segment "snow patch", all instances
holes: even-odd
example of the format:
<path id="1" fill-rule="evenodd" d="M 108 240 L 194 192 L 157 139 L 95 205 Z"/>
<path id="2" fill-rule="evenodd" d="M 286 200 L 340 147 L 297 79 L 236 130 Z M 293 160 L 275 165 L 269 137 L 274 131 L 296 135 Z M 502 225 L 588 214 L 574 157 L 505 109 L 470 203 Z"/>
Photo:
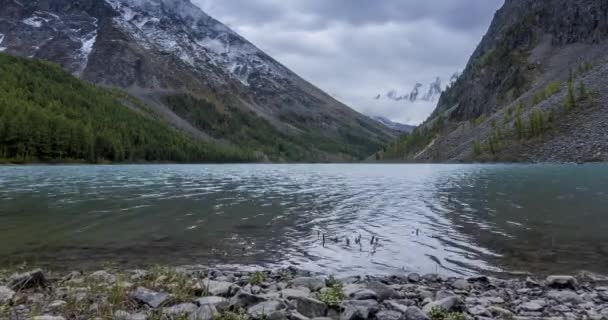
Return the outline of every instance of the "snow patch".
<path id="1" fill-rule="evenodd" d="M 98 24 L 97 23 L 97 19 L 94 19 L 93 23 L 95 27 L 93 31 L 83 36 L 80 40 L 82 44 L 79 54 L 80 55 L 81 65 L 80 69 L 76 74 L 82 74 L 86 68 L 88 64 L 89 56 L 92 51 L 97 39 L 98 32 L 97 31 Z"/>
<path id="2" fill-rule="evenodd" d="M 49 22 L 48 21 L 48 20 L 38 16 L 32 16 L 32 17 L 22 20 L 22 23 L 33 27 L 38 28 L 42 27 L 43 23 Z"/>

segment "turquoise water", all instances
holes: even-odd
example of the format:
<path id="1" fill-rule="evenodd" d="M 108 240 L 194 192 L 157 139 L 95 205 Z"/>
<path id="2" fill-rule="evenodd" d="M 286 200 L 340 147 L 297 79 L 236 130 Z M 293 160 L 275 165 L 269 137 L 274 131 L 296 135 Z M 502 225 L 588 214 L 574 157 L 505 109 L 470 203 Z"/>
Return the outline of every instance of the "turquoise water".
<path id="1" fill-rule="evenodd" d="M 571 273 L 581 270 L 604 272 L 608 261 L 608 165 L 310 165 L 189 165 L 0 167 L 0 261 L 9 264 L 25 261 L 62 268 L 92 268 L 108 262 L 134 266 L 157 264 L 244 264 L 271 266 L 292 266 L 329 273 L 392 273 L 400 270 L 462 274 L 485 272 L 512 273 Z M 353 240 L 361 236 L 361 246 Z M 371 244 L 371 237 L 380 239 Z"/>

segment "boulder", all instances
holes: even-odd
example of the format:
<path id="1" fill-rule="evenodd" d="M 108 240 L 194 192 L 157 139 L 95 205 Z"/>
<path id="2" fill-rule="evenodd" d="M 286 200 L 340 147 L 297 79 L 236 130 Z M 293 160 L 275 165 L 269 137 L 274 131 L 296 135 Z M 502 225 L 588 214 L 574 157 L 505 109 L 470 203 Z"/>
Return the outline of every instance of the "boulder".
<path id="1" fill-rule="evenodd" d="M 218 309 L 224 309 L 228 307 L 229 303 L 229 302 L 226 298 L 215 296 L 210 296 L 206 297 L 203 297 L 199 298 L 194 301 L 196 305 L 201 306 L 207 305 L 211 305 L 217 308 Z"/>
<path id="2" fill-rule="evenodd" d="M 303 315 L 311 318 L 318 317 L 322 317 L 326 315 L 327 309 L 327 305 L 324 303 L 318 300 L 306 297 L 295 297 L 289 301 L 299 313 Z"/>
<path id="3" fill-rule="evenodd" d="M 117 310 L 119 311 L 114 312 L 112 320 L 147 320 L 148 316 L 144 313 L 140 313 L 132 314 L 126 311 L 121 310 Z"/>
<path id="4" fill-rule="evenodd" d="M 383 303 L 384 307 L 388 310 L 396 311 L 401 313 L 405 313 L 408 308 L 408 306 L 404 304 L 397 300 L 388 300 Z"/>
<path id="5" fill-rule="evenodd" d="M 342 302 L 341 307 L 343 311 L 340 316 L 340 320 L 370 319 L 368 318 L 378 312 L 379 306 L 378 302 L 375 300 L 350 300 Z"/>
<path id="6" fill-rule="evenodd" d="M 18 274 L 14 274 L 10 276 L 7 282 L 9 287 L 13 290 L 18 291 L 23 289 L 36 288 L 42 288 L 47 287 L 48 283 L 41 269 L 38 269 L 27 272 Z"/>
<path id="7" fill-rule="evenodd" d="M 212 305 L 202 305 L 192 313 L 190 314 L 188 319 L 191 320 L 211 320 L 215 318 L 215 317 L 218 313 L 217 309 Z"/>
<path id="8" fill-rule="evenodd" d="M 35 320 L 65 320 L 65 318 L 61 316 L 46 315 L 42 315 L 40 316 L 36 316 L 31 319 Z"/>
<path id="9" fill-rule="evenodd" d="M 441 300 L 450 297 L 454 296 L 456 295 L 452 292 L 447 290 L 438 290 L 435 296 L 435 300 Z"/>
<path id="10" fill-rule="evenodd" d="M 449 312 L 459 312 L 463 311 L 464 306 L 464 302 L 460 298 L 456 296 L 452 296 L 431 302 L 424 306 L 423 311 L 428 315 L 433 308 L 439 308 Z"/>
<path id="11" fill-rule="evenodd" d="M 468 309 L 469 313 L 475 316 L 480 317 L 492 317 L 492 315 L 487 309 L 482 306 L 478 305 L 477 305 Z"/>
<path id="12" fill-rule="evenodd" d="M 501 319 L 512 319 L 514 316 L 513 312 L 503 308 L 494 306 L 490 306 L 492 307 L 488 307 L 488 311 L 492 314 L 493 317 Z"/>
<path id="13" fill-rule="evenodd" d="M 89 276 L 89 278 L 95 281 L 109 283 L 114 283 L 116 280 L 116 276 L 113 275 L 104 270 L 100 270 L 93 273 Z"/>
<path id="14" fill-rule="evenodd" d="M 281 293 L 281 297 L 288 299 L 296 297 L 306 297 L 310 296 L 310 291 L 311 290 L 306 287 L 299 287 L 295 288 L 287 288 L 282 290 Z"/>
<path id="15" fill-rule="evenodd" d="M 378 295 L 376 292 L 369 289 L 360 289 L 360 290 L 353 292 L 349 295 L 349 298 L 353 300 L 370 300 L 368 299 L 378 300 Z"/>
<path id="16" fill-rule="evenodd" d="M 519 306 L 519 309 L 524 311 L 531 312 L 538 312 L 543 310 L 546 304 L 542 301 L 536 300 L 535 301 L 531 301 L 523 303 Z"/>
<path id="17" fill-rule="evenodd" d="M 564 276 L 555 275 L 547 277 L 546 282 L 549 287 L 557 289 L 569 289 L 576 290 L 578 285 L 577 281 L 574 277 L 570 276 Z"/>
<path id="18" fill-rule="evenodd" d="M 136 291 L 131 294 L 131 297 L 135 300 L 140 303 L 145 304 L 153 308 L 157 308 L 162 305 L 168 302 L 172 297 L 170 294 L 166 293 L 156 292 L 142 287 L 138 287 Z"/>
<path id="19" fill-rule="evenodd" d="M 413 306 L 408 308 L 404 314 L 404 320 L 430 320 L 430 318 L 421 310 L 417 307 Z"/>
<path id="20" fill-rule="evenodd" d="M 314 292 L 314 291 L 318 291 L 326 286 L 325 282 L 325 278 L 321 277 L 300 277 L 292 280 L 290 283 L 292 287 L 305 287 L 309 289 Z"/>
<path id="21" fill-rule="evenodd" d="M 547 297 L 556 300 L 557 302 L 564 303 L 573 303 L 578 304 L 583 302 L 583 301 L 582 297 L 575 292 L 570 290 L 559 291 L 557 290 L 551 290 L 547 293 Z"/>
<path id="22" fill-rule="evenodd" d="M 278 311 L 286 309 L 286 304 L 279 300 L 270 300 L 255 305 L 251 307 L 247 310 L 248 315 L 255 319 L 265 319 L 269 317 L 274 313 Z"/>
<path id="23" fill-rule="evenodd" d="M 162 314 L 171 317 L 176 317 L 180 316 L 189 315 L 197 311 L 198 307 L 198 306 L 192 303 L 182 303 L 184 304 L 180 304 L 165 308 L 162 309 Z"/>
<path id="24" fill-rule="evenodd" d="M 376 281 L 372 281 L 367 284 L 367 289 L 368 289 L 376 293 L 377 297 L 377 300 L 382 301 L 392 299 L 399 298 L 399 294 L 392 288 L 380 282 Z"/>
<path id="25" fill-rule="evenodd" d="M 56 301 L 52 301 L 48 306 L 49 309 L 60 309 L 64 307 L 67 303 L 66 301 L 60 300 L 54 300 Z"/>
<path id="26" fill-rule="evenodd" d="M 232 283 L 224 281 L 219 281 L 204 279 L 202 282 L 202 284 L 208 294 L 214 296 L 218 296 L 229 297 L 233 289 L 236 285 Z"/>
<path id="27" fill-rule="evenodd" d="M 0 305 L 7 303 L 11 301 L 15 294 L 15 292 L 9 288 L 5 286 L 0 286 Z"/>
<path id="28" fill-rule="evenodd" d="M 376 314 L 376 319 L 379 320 L 401 320 L 403 316 L 403 314 L 399 312 L 395 311 L 387 310 L 383 310 L 385 311 L 381 311 Z"/>
<path id="29" fill-rule="evenodd" d="M 412 283 L 417 283 L 421 281 L 421 276 L 417 273 L 410 273 L 407 278 L 408 278 L 408 281 Z"/>
<path id="30" fill-rule="evenodd" d="M 452 287 L 457 290 L 465 291 L 469 291 L 471 287 L 471 286 L 467 280 L 462 279 L 458 279 L 452 283 Z"/>
<path id="31" fill-rule="evenodd" d="M 235 296 L 230 299 L 230 309 L 250 308 L 248 307 L 267 301 L 263 297 L 256 296 L 241 290 Z"/>

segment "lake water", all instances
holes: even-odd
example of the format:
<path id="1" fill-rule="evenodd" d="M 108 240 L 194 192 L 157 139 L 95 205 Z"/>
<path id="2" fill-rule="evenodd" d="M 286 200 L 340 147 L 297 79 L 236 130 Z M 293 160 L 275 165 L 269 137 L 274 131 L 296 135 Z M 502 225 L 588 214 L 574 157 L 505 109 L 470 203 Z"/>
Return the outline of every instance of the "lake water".
<path id="1" fill-rule="evenodd" d="M 294 266 L 308 270 L 341 274 L 383 274 L 406 271 L 458 274 L 494 273 L 505 274 L 528 272 L 536 274 L 573 273 L 581 269 L 608 274 L 608 165 L 355 165 L 189 165 L 0 167 L 0 263 L 13 264 L 24 261 L 59 268 L 94 268 L 106 263 L 140 266 L 156 264 L 239 264 L 269 266 Z M 372 236 L 379 239 L 370 244 Z"/>

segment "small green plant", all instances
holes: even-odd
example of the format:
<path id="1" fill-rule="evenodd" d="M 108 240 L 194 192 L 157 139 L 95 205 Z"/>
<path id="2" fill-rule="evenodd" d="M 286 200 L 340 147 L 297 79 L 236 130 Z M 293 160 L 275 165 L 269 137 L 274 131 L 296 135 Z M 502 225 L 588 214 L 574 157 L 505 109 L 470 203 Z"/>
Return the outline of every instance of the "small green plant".
<path id="1" fill-rule="evenodd" d="M 464 314 L 459 312 L 449 312 L 442 308 L 438 307 L 433 307 L 429 313 L 429 316 L 431 320 L 465 320 L 466 318 Z"/>
<path id="2" fill-rule="evenodd" d="M 213 317 L 213 320 L 243 320 L 246 318 L 244 309 L 239 309 L 238 312 L 227 311 L 217 314 Z"/>
<path id="3" fill-rule="evenodd" d="M 476 138 L 473 142 L 473 147 L 474 155 L 476 156 L 480 156 L 482 153 L 483 152 L 481 144 L 479 140 L 477 139 Z"/>
<path id="4" fill-rule="evenodd" d="M 330 306 L 336 306 L 340 304 L 345 297 L 343 290 L 343 285 L 338 281 L 331 277 L 327 282 L 328 286 L 321 292 L 319 296 L 319 300 Z"/>
<path id="5" fill-rule="evenodd" d="M 264 273 L 259 271 L 256 271 L 251 277 L 249 282 L 253 285 L 259 285 L 265 281 L 266 279 L 266 277 Z"/>
<path id="6" fill-rule="evenodd" d="M 576 107 L 576 95 L 575 97 L 573 82 L 569 82 L 568 85 L 568 89 L 565 107 L 566 109 L 566 111 L 570 111 Z"/>

